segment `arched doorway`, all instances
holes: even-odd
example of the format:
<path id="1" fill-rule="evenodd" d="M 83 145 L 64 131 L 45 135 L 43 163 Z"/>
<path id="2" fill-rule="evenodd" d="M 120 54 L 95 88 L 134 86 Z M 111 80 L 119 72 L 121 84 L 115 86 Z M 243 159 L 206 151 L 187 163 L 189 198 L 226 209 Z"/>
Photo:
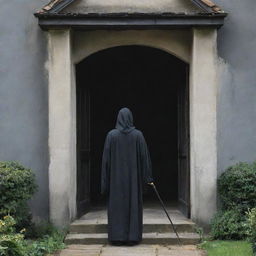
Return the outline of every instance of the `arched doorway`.
<path id="1" fill-rule="evenodd" d="M 189 149 L 190 167 L 190 180 L 191 216 L 192 220 L 201 225 L 208 225 L 211 218 L 216 211 L 216 196 L 217 188 L 216 184 L 217 172 L 217 116 L 218 76 L 216 42 L 217 36 L 216 28 L 194 28 L 190 30 L 142 30 L 112 31 L 108 25 L 105 31 L 72 31 L 68 29 L 48 31 L 48 47 L 49 55 L 49 62 L 47 63 L 49 79 L 49 92 L 48 96 L 49 106 L 49 155 L 50 161 L 49 168 L 50 218 L 52 222 L 59 226 L 69 223 L 77 217 L 77 151 L 76 89 L 75 72 L 75 65 L 93 53 L 112 47 L 128 45 L 145 45 L 163 50 L 180 58 L 189 64 L 189 121 L 190 143 L 185 145 L 183 149 Z M 187 163 L 184 150 L 179 150 L 182 164 Z M 188 102 L 183 97 L 179 100 Z"/>
<path id="2" fill-rule="evenodd" d="M 122 107 L 126 106 L 130 108 L 134 114 L 135 126 L 143 132 L 148 144 L 151 155 L 153 167 L 153 175 L 160 193 L 168 204 L 179 206 L 188 217 L 190 213 L 190 204 L 189 157 L 188 80 L 188 64 L 174 56 L 156 48 L 132 45 L 115 47 L 99 51 L 91 55 L 76 65 L 77 107 L 77 207 L 78 216 L 89 210 L 91 206 L 101 203 L 104 199 L 100 194 L 100 181 L 101 159 L 105 136 L 108 131 L 114 128 L 118 110 Z M 150 190 L 145 190 L 145 203 L 153 203 L 156 199 Z"/>

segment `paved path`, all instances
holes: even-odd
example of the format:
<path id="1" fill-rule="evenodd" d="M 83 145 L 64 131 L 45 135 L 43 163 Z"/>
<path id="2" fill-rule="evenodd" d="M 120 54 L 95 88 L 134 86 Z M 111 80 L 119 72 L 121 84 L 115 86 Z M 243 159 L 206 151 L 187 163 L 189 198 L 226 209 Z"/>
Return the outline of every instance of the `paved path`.
<path id="1" fill-rule="evenodd" d="M 146 245 L 128 246 L 130 247 L 125 246 L 121 246 L 99 245 L 71 245 L 57 255 L 62 256 L 207 256 L 203 251 L 197 249 L 196 246 L 191 245 L 181 246 L 183 247 L 178 246 L 174 246 L 152 245 Z"/>

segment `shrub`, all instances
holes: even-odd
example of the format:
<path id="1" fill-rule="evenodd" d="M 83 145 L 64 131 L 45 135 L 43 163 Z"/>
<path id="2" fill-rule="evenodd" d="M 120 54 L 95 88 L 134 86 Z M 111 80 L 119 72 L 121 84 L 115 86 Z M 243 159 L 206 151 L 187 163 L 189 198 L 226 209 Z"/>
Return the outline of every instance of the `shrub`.
<path id="1" fill-rule="evenodd" d="M 31 222 L 31 217 L 27 205 L 27 200 L 30 199 L 36 190 L 37 187 L 35 183 L 35 175 L 31 170 L 24 167 L 16 162 L 0 162 L 0 195 L 1 193 L 0 202 L 0 218 L 8 214 L 12 215 L 15 219 L 19 228 L 28 226 Z"/>
<path id="2" fill-rule="evenodd" d="M 219 177 L 218 182 L 218 191 L 221 199 L 222 205 L 222 211 L 216 214 L 211 223 L 211 234 L 214 239 L 241 239 L 245 238 L 248 233 L 246 230 L 246 211 L 256 206 L 256 162 L 251 164 L 247 163 L 239 163 L 235 165 L 230 167 Z"/>
<path id="3" fill-rule="evenodd" d="M 212 219 L 211 224 L 211 235 L 213 239 L 233 240 L 231 239 L 238 240 L 243 239 L 247 236 L 246 218 L 244 215 L 240 214 L 239 210 L 235 209 L 231 209 L 233 210 L 222 211 L 216 214 L 214 218 Z"/>
<path id="4" fill-rule="evenodd" d="M 249 233 L 250 240 L 252 244 L 252 247 L 254 255 L 256 256 L 256 208 L 252 208 L 254 209 L 248 210 L 247 215 L 248 219 Z"/>
<path id="5" fill-rule="evenodd" d="M 15 227 L 16 222 L 13 217 L 9 216 L 5 216 L 4 218 L 0 220 L 0 256 L 43 256 L 56 251 L 57 250 L 65 248 L 65 245 L 63 241 L 65 236 L 66 232 L 58 230 L 53 226 L 47 222 L 46 228 L 41 229 L 43 233 L 39 233 L 43 236 L 37 240 L 25 240 L 23 235 L 24 229 L 17 233 Z M 43 232 L 48 232 L 47 234 Z"/>
<path id="6" fill-rule="evenodd" d="M 0 255 L 3 256 L 25 256 L 25 249 L 23 245 L 24 240 L 24 236 L 22 232 L 18 233 L 15 233 L 15 229 L 14 227 L 16 223 L 16 222 L 13 217 L 9 216 L 5 216 L 1 221 L 0 219 Z"/>
<path id="7" fill-rule="evenodd" d="M 34 223 L 28 231 L 27 229 L 26 236 L 27 238 L 36 239 L 40 239 L 47 235 L 53 234 L 56 230 L 56 228 L 50 223 L 46 221 L 42 221 L 42 222 L 35 224 Z"/>
<path id="8" fill-rule="evenodd" d="M 256 206 L 256 161 L 252 164 L 246 163 L 239 163 L 235 165 L 230 167 L 219 177 L 218 182 L 218 188 L 223 207 L 224 210 L 228 209 L 239 208 L 241 212 L 245 212 L 248 208 L 250 209 Z"/>
<path id="9" fill-rule="evenodd" d="M 32 256 L 41 256 L 49 254 L 61 249 L 63 249 L 66 247 L 63 241 L 65 236 L 65 232 L 63 231 L 57 230 L 56 228 L 52 228 L 51 234 L 45 235 L 40 239 L 35 241 L 33 241 L 30 243 L 28 242 L 26 247 L 26 251 L 27 255 Z"/>

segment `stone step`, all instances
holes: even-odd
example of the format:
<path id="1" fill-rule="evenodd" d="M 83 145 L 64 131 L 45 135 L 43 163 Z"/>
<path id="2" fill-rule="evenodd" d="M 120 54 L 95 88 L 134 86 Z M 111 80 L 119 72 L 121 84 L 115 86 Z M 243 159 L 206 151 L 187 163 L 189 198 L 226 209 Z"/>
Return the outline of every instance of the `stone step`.
<path id="1" fill-rule="evenodd" d="M 69 234 L 66 236 L 65 243 L 68 244 L 107 244 L 108 242 L 108 238 L 107 233 L 96 233 L 94 234 Z M 176 237 L 175 233 L 144 233 L 143 235 L 143 239 L 141 244 L 160 244 L 177 245 L 178 243 L 177 237 Z M 199 235 L 195 233 L 179 233 L 179 236 L 183 245 L 190 245 L 199 243 Z"/>
<path id="2" fill-rule="evenodd" d="M 69 232 L 72 233 L 107 233 L 107 224 L 105 223 L 97 224 L 93 224 L 87 223 L 79 220 L 74 222 L 70 225 Z M 172 227 L 170 223 L 145 223 L 143 226 L 143 232 L 146 233 L 172 233 L 173 231 Z M 191 233 L 195 231 L 195 224 L 191 222 L 184 222 L 186 221 L 178 223 L 174 223 L 175 229 L 176 227 L 177 232 L 184 232 Z"/>

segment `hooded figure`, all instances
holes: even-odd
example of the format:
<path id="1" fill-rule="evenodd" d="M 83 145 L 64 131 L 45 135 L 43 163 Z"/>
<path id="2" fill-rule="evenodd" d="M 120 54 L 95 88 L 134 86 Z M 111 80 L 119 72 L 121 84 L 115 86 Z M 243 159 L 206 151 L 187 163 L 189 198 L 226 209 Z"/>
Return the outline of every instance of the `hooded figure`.
<path id="1" fill-rule="evenodd" d="M 116 129 L 111 130 L 107 135 L 104 148 L 102 164 L 101 192 L 108 194 L 108 202 L 107 206 L 108 210 L 108 238 L 111 243 L 120 242 L 129 242 L 134 243 L 142 241 L 142 224 L 143 218 L 142 197 L 143 187 L 144 183 L 148 183 L 153 182 L 151 167 L 151 161 L 146 142 L 141 131 L 137 130 L 133 125 L 133 117 L 131 111 L 127 108 L 122 108 L 119 112 L 116 124 Z"/>

